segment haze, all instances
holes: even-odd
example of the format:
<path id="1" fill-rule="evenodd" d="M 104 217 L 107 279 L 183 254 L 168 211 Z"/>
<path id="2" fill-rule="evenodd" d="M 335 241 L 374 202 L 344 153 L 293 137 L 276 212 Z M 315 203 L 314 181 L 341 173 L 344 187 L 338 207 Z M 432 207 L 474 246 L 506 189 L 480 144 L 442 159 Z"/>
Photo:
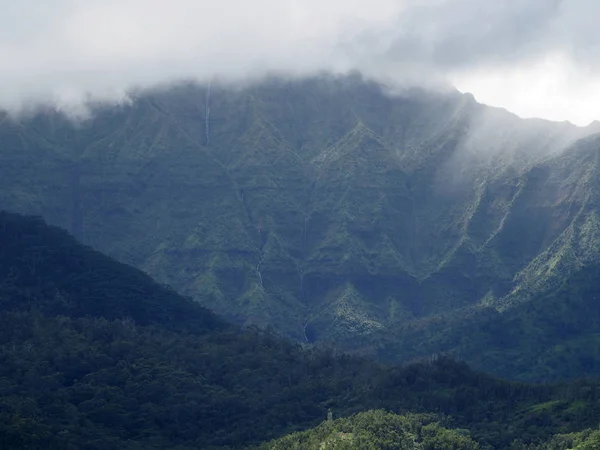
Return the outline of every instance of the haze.
<path id="1" fill-rule="evenodd" d="M 121 101 L 130 89 L 192 78 L 202 81 L 219 77 L 233 81 L 255 78 L 270 72 L 304 75 L 323 70 L 341 72 L 357 69 L 371 76 L 403 83 L 453 83 L 459 90 L 472 92 L 479 101 L 508 109 L 524 117 L 541 117 L 556 120 L 568 120 L 583 126 L 600 116 L 600 42 L 594 22 L 600 13 L 600 3 L 590 0 L 325 0 L 222 0 L 218 1 L 188 0 L 28 0 L 12 1 L 0 0 L 0 107 L 15 111 L 48 101 L 62 107 L 75 107 L 90 99 Z"/>

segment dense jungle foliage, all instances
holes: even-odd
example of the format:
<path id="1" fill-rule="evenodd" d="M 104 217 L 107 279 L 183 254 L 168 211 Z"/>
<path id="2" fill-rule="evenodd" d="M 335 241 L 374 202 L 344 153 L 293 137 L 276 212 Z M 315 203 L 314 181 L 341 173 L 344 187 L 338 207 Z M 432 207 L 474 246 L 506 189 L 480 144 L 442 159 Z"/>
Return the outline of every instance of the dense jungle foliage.
<path id="1" fill-rule="evenodd" d="M 507 448 L 511 445 L 538 445 L 558 434 L 577 433 L 600 423 L 600 383 L 583 381 L 559 385 L 535 385 L 505 381 L 472 371 L 465 364 L 443 357 L 405 367 L 381 365 L 370 360 L 338 354 L 333 348 L 306 348 L 254 327 L 243 329 L 227 325 L 208 310 L 158 284 L 139 271 L 81 245 L 67 233 L 36 218 L 0 212 L 0 447 L 4 449 L 178 449 L 243 448 L 319 425 L 331 408 L 337 418 L 377 408 L 408 416 L 402 419 L 371 412 L 352 422 L 335 422 L 342 433 L 348 429 L 362 439 L 361 428 L 371 421 L 364 439 L 389 439 L 389 433 L 418 433 L 423 443 L 439 440 L 484 448 Z M 594 433 L 563 439 L 592 439 Z"/>

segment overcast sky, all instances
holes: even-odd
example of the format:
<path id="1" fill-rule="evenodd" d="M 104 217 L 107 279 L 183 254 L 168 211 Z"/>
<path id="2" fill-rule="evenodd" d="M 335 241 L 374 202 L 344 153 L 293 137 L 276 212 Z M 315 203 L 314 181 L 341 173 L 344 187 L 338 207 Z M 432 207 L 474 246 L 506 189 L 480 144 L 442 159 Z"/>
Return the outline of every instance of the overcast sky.
<path id="1" fill-rule="evenodd" d="M 320 70 L 344 71 L 354 69 L 398 80 L 429 80 L 446 78 L 461 90 L 472 92 L 479 101 L 504 107 L 525 117 L 534 116 L 585 124 L 600 117 L 600 38 L 596 23 L 600 13 L 600 1 L 596 0 L 190 0 L 0 0 L 0 106 L 14 109 L 28 103 L 44 101 L 77 102 L 87 94 L 97 98 L 120 99 L 129 88 L 193 77 L 202 80 L 217 76 L 237 79 L 277 70 L 301 75 Z"/>

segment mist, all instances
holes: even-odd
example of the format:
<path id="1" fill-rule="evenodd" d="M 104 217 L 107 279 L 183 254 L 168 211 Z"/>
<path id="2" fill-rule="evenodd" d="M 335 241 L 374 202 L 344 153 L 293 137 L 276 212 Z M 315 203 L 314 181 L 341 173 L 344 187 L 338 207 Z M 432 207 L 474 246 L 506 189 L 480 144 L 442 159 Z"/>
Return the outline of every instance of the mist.
<path id="1" fill-rule="evenodd" d="M 25 0 L 0 3 L 0 12 L 0 107 L 15 112 L 43 103 L 77 112 L 87 101 L 127 102 L 129 90 L 189 79 L 205 82 L 214 78 L 234 83 L 275 73 L 298 77 L 324 71 L 342 74 L 355 69 L 372 78 L 391 80 L 398 84 L 440 85 L 448 82 L 486 102 L 503 106 L 525 117 L 536 116 L 585 124 L 600 116 L 599 82 L 600 54 L 594 18 L 600 13 L 600 4 L 591 0 L 540 0 L 499 2 L 491 0 L 301 0 L 223 0 L 219 2 L 184 0 Z"/>

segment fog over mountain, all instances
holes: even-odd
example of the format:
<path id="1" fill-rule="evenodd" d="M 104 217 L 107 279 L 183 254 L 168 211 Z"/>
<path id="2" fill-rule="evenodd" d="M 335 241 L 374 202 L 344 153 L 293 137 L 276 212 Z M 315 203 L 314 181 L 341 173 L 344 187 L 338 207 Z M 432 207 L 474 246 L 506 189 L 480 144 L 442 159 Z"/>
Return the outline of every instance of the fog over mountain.
<path id="1" fill-rule="evenodd" d="M 326 1 L 226 0 L 219 2 L 184 0 L 125 0 L 91 1 L 59 0 L 27 0 L 0 4 L 0 82 L 3 86 L 0 105 L 15 112 L 43 102 L 55 103 L 73 114 L 82 114 L 81 104 L 90 99 L 124 101 L 130 89 L 186 79 L 205 81 L 216 78 L 236 81 L 256 78 L 270 72 L 304 75 L 320 71 L 346 72 L 353 69 L 401 85 L 454 83 L 460 90 L 473 92 L 480 101 L 505 107 L 523 116 L 535 116 L 586 124 L 600 115 L 598 98 L 599 44 L 594 19 L 600 12 L 600 6 L 592 0 L 543 0 L 498 2 L 489 0 L 374 0 Z"/>

